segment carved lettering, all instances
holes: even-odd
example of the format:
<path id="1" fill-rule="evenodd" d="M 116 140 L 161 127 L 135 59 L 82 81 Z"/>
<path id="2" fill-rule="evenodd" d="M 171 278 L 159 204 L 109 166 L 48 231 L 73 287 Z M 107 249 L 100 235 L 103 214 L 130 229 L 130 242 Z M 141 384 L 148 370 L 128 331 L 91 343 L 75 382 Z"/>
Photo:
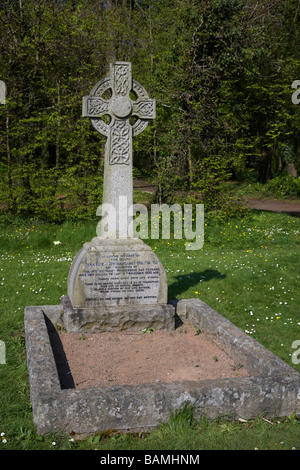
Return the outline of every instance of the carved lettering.
<path id="1" fill-rule="evenodd" d="M 159 291 L 160 283 L 160 269 L 153 260 L 140 259 L 140 254 L 132 254 L 116 256 L 108 254 L 106 257 L 102 255 L 101 260 L 94 263 L 87 263 L 83 266 L 83 270 L 79 276 L 85 287 L 88 299 L 93 299 L 107 303 L 117 300 L 123 304 L 127 304 L 131 299 L 136 299 L 142 303 L 156 298 Z M 133 292 L 138 295 L 132 296 Z"/>

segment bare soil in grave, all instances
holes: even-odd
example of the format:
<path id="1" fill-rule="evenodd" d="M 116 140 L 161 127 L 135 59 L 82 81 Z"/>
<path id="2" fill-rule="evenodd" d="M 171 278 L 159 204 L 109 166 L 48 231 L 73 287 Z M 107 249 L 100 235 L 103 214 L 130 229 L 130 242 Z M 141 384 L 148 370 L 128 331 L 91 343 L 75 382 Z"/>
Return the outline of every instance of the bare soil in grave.
<path id="1" fill-rule="evenodd" d="M 71 374 L 74 382 L 73 386 L 79 389 L 118 385 L 134 385 L 146 383 L 166 383 L 189 380 L 193 381 L 250 375 L 241 364 L 237 364 L 223 351 L 216 346 L 202 333 L 196 332 L 198 331 L 187 321 L 174 331 L 160 330 L 149 332 L 112 332 L 85 334 L 58 332 L 70 371 L 65 369 L 65 374 Z"/>

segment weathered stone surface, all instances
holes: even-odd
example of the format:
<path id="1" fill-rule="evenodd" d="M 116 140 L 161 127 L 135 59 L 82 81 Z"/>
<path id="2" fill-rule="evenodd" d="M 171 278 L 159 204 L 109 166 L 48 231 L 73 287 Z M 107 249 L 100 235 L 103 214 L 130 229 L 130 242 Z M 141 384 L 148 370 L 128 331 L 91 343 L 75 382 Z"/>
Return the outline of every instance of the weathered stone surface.
<path id="1" fill-rule="evenodd" d="M 5 104 L 6 102 L 6 87 L 5 82 L 0 80 L 0 104 Z"/>
<path id="2" fill-rule="evenodd" d="M 180 320 L 184 322 L 187 318 L 187 305 L 191 304 L 190 303 L 190 300 L 183 299 L 176 302 L 176 313 Z"/>
<path id="3" fill-rule="evenodd" d="M 159 259 L 148 245 L 139 239 L 114 240 L 95 237 L 91 242 L 86 243 L 76 256 L 70 268 L 68 282 L 68 294 L 73 308 L 90 308 L 134 305 L 163 304 L 167 303 L 167 280 L 165 271 Z"/>
<path id="4" fill-rule="evenodd" d="M 209 420 L 225 414 L 235 419 L 241 417 L 248 419 L 264 413 L 270 416 L 284 416 L 300 412 L 300 374 L 204 303 L 196 299 L 192 299 L 185 304 L 188 317 L 203 333 L 207 334 L 225 350 L 230 350 L 233 361 L 246 360 L 245 366 L 252 368 L 253 375 L 249 377 L 241 377 L 212 380 L 177 382 L 173 383 L 143 384 L 132 386 L 101 387 L 96 389 L 62 389 L 60 383 L 46 323 L 52 320 L 59 321 L 61 313 L 61 306 L 26 307 L 25 312 L 25 334 L 28 366 L 34 421 L 40 434 L 62 431 L 68 433 L 93 433 L 109 429 L 148 429 L 168 420 L 171 412 L 179 409 L 186 403 L 195 404 L 196 418 L 205 415 Z"/>
<path id="5" fill-rule="evenodd" d="M 106 213 L 105 222 L 102 223 L 99 235 L 109 238 L 122 238 L 133 237 L 130 210 L 133 203 L 132 154 L 132 138 L 144 131 L 150 121 L 156 118 L 156 107 L 155 100 L 149 98 L 148 94 L 142 85 L 132 79 L 131 68 L 131 62 L 117 62 L 111 65 L 109 76 L 99 81 L 94 87 L 89 96 L 83 97 L 82 116 L 89 117 L 95 130 L 106 137 L 105 151 L 104 172 L 103 204 L 101 210 L 103 218 Z M 125 210 L 120 209 L 120 196 L 127 198 Z M 109 115 L 111 119 L 109 125 L 101 119 L 105 115 Z M 114 211 L 106 212 L 106 205 L 114 207 Z M 137 99 L 133 101 L 129 95 L 132 90 Z M 111 90 L 111 98 L 105 98 L 107 90 Z M 133 115 L 136 119 L 135 123 L 131 125 L 130 119 Z"/>
<path id="6" fill-rule="evenodd" d="M 232 323 L 199 299 L 191 299 L 186 301 L 186 315 L 192 323 L 202 331 L 226 352 L 230 356 L 235 356 L 239 362 L 246 365 L 247 370 L 249 369 L 254 374 L 260 374 L 266 376 L 270 376 L 275 373 L 279 373 L 283 374 L 290 373 L 292 369 L 285 363 L 255 340 L 246 334 Z"/>
<path id="7" fill-rule="evenodd" d="M 68 282 L 68 296 L 63 296 L 61 300 L 64 312 L 63 319 L 64 325 L 67 331 L 95 332 L 119 330 L 126 329 L 135 331 L 150 327 L 157 329 L 163 328 L 174 329 L 175 325 L 175 308 L 167 303 L 167 279 L 165 271 L 159 259 L 147 244 L 139 239 L 105 239 L 96 237 L 90 242 L 86 243 L 76 256 L 70 268 Z"/>
<path id="8" fill-rule="evenodd" d="M 70 269 L 68 281 L 68 297 L 61 298 L 64 309 L 63 321 L 67 331 L 101 331 L 119 329 L 127 329 L 136 330 L 144 327 L 165 328 L 175 328 L 175 310 L 171 305 L 167 305 L 167 280 L 165 271 L 159 259 L 143 241 L 133 237 L 133 217 L 132 138 L 144 130 L 150 119 L 155 119 L 155 100 L 150 99 L 144 88 L 137 82 L 132 79 L 130 62 L 117 62 L 110 67 L 110 75 L 96 84 L 89 96 L 83 97 L 83 116 L 89 117 L 93 126 L 98 132 L 106 137 L 104 171 L 103 204 L 97 208 L 97 215 L 102 217 L 97 234 L 100 236 L 85 244 L 76 256 Z M 110 115 L 110 123 L 106 124 L 101 118 L 106 114 Z M 138 119 L 132 126 L 130 116 L 134 116 Z M 136 99 L 132 100 L 130 94 L 133 90 Z M 107 98 L 107 90 L 111 90 L 111 96 Z"/>
<path id="9" fill-rule="evenodd" d="M 106 307 L 104 306 L 93 309 L 73 308 L 71 304 L 68 296 L 63 296 L 61 299 L 63 310 L 63 324 L 67 332 L 97 333 L 108 331 L 118 331 L 122 330 L 139 331 L 143 330 L 144 328 L 165 329 L 171 330 L 175 328 L 175 309 L 172 305 L 166 304 L 143 305 L 137 304 L 114 307 Z"/>

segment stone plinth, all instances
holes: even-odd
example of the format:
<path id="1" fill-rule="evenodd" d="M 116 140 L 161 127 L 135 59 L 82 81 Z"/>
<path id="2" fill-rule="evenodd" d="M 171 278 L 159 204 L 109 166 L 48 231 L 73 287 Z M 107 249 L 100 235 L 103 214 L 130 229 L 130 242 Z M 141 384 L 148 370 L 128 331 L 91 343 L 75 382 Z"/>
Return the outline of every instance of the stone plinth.
<path id="1" fill-rule="evenodd" d="M 159 259 L 148 245 L 139 239 L 108 239 L 96 237 L 91 242 L 85 243 L 74 259 L 70 269 L 68 281 L 68 295 L 61 298 L 64 311 L 63 319 L 66 330 L 70 332 L 77 331 L 109 331 L 126 329 L 137 330 L 149 327 L 175 329 L 175 310 L 174 306 L 167 304 L 167 280 L 165 271 Z"/>

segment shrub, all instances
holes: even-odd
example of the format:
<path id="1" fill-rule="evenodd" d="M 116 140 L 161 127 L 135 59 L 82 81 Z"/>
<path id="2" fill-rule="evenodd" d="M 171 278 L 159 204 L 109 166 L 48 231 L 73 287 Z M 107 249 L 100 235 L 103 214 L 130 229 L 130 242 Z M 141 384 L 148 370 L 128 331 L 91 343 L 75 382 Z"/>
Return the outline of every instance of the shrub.
<path id="1" fill-rule="evenodd" d="M 267 183 L 265 188 L 267 192 L 273 196 L 278 197 L 290 197 L 295 198 L 300 197 L 300 177 L 294 178 L 289 175 L 281 175 L 272 179 Z"/>

